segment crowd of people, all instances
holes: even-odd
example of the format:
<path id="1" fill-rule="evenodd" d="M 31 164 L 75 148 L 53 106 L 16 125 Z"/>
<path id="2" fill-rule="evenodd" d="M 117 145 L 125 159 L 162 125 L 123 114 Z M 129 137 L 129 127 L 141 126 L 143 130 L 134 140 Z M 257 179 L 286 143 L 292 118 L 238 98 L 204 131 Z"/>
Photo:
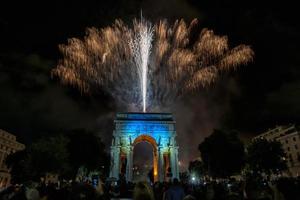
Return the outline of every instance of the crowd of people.
<path id="1" fill-rule="evenodd" d="M 32 182 L 20 185 L 12 185 L 4 189 L 0 193 L 0 199 L 4 200 L 88 200 L 130 199 L 137 200 L 242 200 L 246 199 L 253 200 L 279 200 L 300 199 L 300 182 L 299 178 L 284 178 L 274 181 L 268 181 L 251 179 L 244 181 L 229 180 L 215 181 L 204 181 L 196 183 L 188 182 L 179 182 L 178 178 L 170 182 L 156 183 L 152 184 L 148 182 L 144 182 L 132 183 L 120 180 L 118 181 L 109 181 L 103 182 L 100 180 L 95 186 L 91 181 L 81 182 L 68 182 L 48 183 L 42 182 L 38 183 Z"/>

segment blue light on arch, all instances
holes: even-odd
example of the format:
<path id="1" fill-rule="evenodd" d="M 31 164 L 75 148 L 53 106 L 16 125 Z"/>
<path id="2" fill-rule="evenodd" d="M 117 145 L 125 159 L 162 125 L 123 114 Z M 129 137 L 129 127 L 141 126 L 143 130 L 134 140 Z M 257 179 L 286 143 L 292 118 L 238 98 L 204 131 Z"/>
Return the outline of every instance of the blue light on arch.
<path id="1" fill-rule="evenodd" d="M 174 134 L 175 128 L 175 122 L 171 114 L 159 113 L 118 113 L 116 118 L 116 122 L 118 122 L 122 125 L 118 127 L 118 131 L 122 132 L 122 135 L 125 135 L 132 140 L 132 143 L 138 136 L 142 135 L 146 135 L 150 136 L 155 139 L 158 145 L 166 146 L 169 142 L 169 138 Z"/>

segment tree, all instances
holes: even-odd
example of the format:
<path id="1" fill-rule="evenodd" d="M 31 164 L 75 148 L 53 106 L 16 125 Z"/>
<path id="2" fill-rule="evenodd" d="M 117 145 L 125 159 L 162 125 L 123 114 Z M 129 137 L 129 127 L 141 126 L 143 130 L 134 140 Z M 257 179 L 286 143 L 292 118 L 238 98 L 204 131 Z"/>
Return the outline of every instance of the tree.
<path id="1" fill-rule="evenodd" d="M 286 156 L 282 147 L 281 143 L 277 141 L 269 141 L 265 139 L 257 139 L 252 142 L 247 148 L 247 162 L 249 166 L 250 169 L 257 173 L 262 172 L 269 174 L 272 173 L 270 172 L 276 173 L 283 170 L 287 168 L 285 157 Z"/>
<path id="2" fill-rule="evenodd" d="M 245 155 L 244 146 L 242 142 L 238 137 L 237 132 L 227 132 L 220 130 L 214 130 L 214 132 L 201 143 L 198 148 L 201 153 L 202 158 L 204 166 L 208 172 L 208 174 L 214 177 L 227 177 L 240 172 L 245 160 Z"/>
<path id="3" fill-rule="evenodd" d="M 12 178 L 12 182 L 17 183 L 21 183 L 25 181 L 32 180 L 38 180 L 42 177 L 48 172 L 53 173 L 62 174 L 69 169 L 68 160 L 68 153 L 66 149 L 66 145 L 68 142 L 67 138 L 60 136 L 55 137 L 43 138 L 31 144 L 26 150 L 20 151 L 14 153 L 9 155 L 6 160 L 6 164 L 11 170 Z"/>
<path id="4" fill-rule="evenodd" d="M 82 167 L 86 169 L 87 173 L 94 171 L 98 171 L 103 176 L 107 175 L 109 168 L 109 158 L 105 151 L 105 147 L 100 138 L 92 134 L 81 131 L 74 131 L 73 133 L 65 136 L 60 135 L 56 136 L 42 138 L 28 146 L 26 150 L 12 154 L 7 158 L 6 163 L 11 169 L 13 180 L 20 183 L 30 180 L 38 180 L 47 173 L 55 173 L 65 178 L 73 179 L 77 174 L 79 168 Z"/>
<path id="5" fill-rule="evenodd" d="M 100 137 L 97 136 L 90 132 L 87 132 L 83 130 L 75 130 L 70 134 L 68 135 L 69 141 L 67 148 L 68 148 L 70 165 L 72 166 L 71 172 L 70 176 L 74 177 L 81 166 L 87 169 L 87 171 L 96 170 L 101 171 L 103 175 L 108 175 L 109 165 L 109 157 L 105 150 L 105 146 Z"/>
<path id="6" fill-rule="evenodd" d="M 204 165 L 203 162 L 202 162 L 199 160 L 193 160 L 195 161 L 191 161 L 189 164 L 189 168 L 188 166 L 189 173 L 193 175 L 198 177 L 198 178 L 204 175 L 205 173 Z"/>
<path id="7" fill-rule="evenodd" d="M 37 178 L 44 176 L 46 172 L 47 173 L 53 173 L 62 174 L 69 170 L 69 166 L 68 159 L 69 154 L 66 147 L 69 141 L 67 137 L 61 136 L 52 136 L 54 137 L 43 138 L 32 144 L 29 148 L 29 159 L 31 166 L 32 170 L 37 174 Z"/>
<path id="8" fill-rule="evenodd" d="M 10 154 L 7 156 L 5 161 L 6 165 L 10 170 L 11 178 L 11 183 L 14 184 L 18 183 L 22 183 L 25 181 L 32 179 L 32 176 L 33 174 L 30 169 L 30 165 L 28 157 L 28 153 L 27 150 L 23 150 Z"/>

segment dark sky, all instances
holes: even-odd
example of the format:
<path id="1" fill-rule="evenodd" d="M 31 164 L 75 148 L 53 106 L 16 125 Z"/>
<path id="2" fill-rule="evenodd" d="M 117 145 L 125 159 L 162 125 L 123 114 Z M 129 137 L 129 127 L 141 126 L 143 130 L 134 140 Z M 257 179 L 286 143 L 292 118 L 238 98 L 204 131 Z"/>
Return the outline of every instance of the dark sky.
<path id="1" fill-rule="evenodd" d="M 271 1 L 247 0 L 245 1 L 231 0 L 143 0 L 81 1 L 77 3 L 73 1 L 15 1 L 1 1 L 0 8 L 0 128 L 17 135 L 20 140 L 27 143 L 40 136 L 62 132 L 78 128 L 97 132 L 109 144 L 115 107 L 114 102 L 108 95 L 102 92 L 88 96 L 83 96 L 75 90 L 61 85 L 55 80 L 50 79 L 50 71 L 59 59 L 58 44 L 65 43 L 69 37 L 83 37 L 86 27 L 102 27 L 112 24 L 115 18 L 120 18 L 129 23 L 133 17 L 138 17 L 141 9 L 146 17 L 154 22 L 161 18 L 166 18 L 171 22 L 178 18 L 183 18 L 188 21 L 195 17 L 199 19 L 201 27 L 207 27 L 214 30 L 218 34 L 227 35 L 232 45 L 243 43 L 251 45 L 255 52 L 255 61 L 249 65 L 226 75 L 214 86 L 187 97 L 177 104 L 174 110 L 178 125 L 178 136 L 182 144 L 186 144 L 192 149 L 187 149 L 184 154 L 197 151 L 197 145 L 215 128 L 235 129 L 241 132 L 241 137 L 246 138 L 276 125 L 300 122 L 300 47 L 300 33 L 298 7 L 291 1 L 282 1 L 278 3 Z"/>

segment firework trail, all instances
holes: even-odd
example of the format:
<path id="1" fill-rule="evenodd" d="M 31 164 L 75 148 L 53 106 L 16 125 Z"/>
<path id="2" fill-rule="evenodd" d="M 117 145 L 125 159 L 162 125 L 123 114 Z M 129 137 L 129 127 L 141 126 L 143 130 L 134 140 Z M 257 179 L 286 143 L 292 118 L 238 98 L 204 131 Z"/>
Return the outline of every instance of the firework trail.
<path id="1" fill-rule="evenodd" d="M 227 36 L 216 36 L 212 30 L 204 29 L 199 33 L 197 28 L 198 22 L 195 18 L 189 25 L 182 20 L 178 20 L 172 25 L 168 24 L 166 20 L 162 20 L 152 26 L 145 19 L 134 20 L 131 28 L 118 19 L 112 26 L 99 29 L 93 28 L 88 28 L 85 36 L 82 40 L 74 38 L 68 40 L 67 45 L 60 45 L 59 48 L 63 56 L 56 68 L 52 70 L 52 76 L 59 77 L 62 83 L 74 86 L 84 93 L 89 93 L 99 89 L 104 89 L 114 97 L 119 107 L 126 107 L 131 111 L 160 109 L 171 106 L 175 99 L 189 92 L 206 87 L 215 82 L 222 71 L 235 70 L 238 66 L 247 64 L 252 61 L 254 53 L 248 45 L 240 45 L 233 48 L 229 48 Z"/>
<path id="2" fill-rule="evenodd" d="M 136 23 L 134 27 L 138 27 L 134 32 L 134 36 L 131 40 L 129 44 L 130 44 L 131 49 L 135 63 L 136 68 L 137 66 L 139 76 L 141 92 L 142 94 L 143 108 L 143 112 L 146 112 L 147 89 L 148 81 L 148 64 L 151 47 L 151 43 L 153 38 L 153 29 L 151 25 L 151 24 L 144 20 L 142 16 L 141 15 L 141 20 L 138 22 L 134 21 Z"/>

